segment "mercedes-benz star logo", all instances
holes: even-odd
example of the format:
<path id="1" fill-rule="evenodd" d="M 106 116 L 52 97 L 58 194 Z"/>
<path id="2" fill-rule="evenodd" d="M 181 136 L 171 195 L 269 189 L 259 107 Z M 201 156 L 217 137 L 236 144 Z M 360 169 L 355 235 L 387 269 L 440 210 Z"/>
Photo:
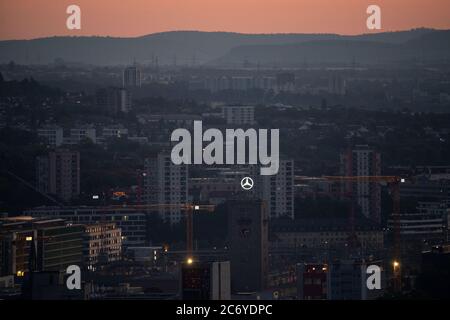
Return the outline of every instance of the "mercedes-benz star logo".
<path id="1" fill-rule="evenodd" d="M 241 186 L 243 189 L 248 191 L 249 190 L 253 188 L 254 182 L 252 178 L 248 177 L 244 177 L 241 181 Z"/>

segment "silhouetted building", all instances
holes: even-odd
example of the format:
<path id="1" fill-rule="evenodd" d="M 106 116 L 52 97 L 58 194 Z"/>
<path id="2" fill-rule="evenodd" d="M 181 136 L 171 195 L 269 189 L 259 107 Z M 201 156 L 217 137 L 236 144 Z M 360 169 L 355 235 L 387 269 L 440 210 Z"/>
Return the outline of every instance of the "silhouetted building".
<path id="1" fill-rule="evenodd" d="M 38 272 L 33 272 L 27 275 L 22 287 L 22 298 L 28 300 L 83 300 L 85 297 L 85 285 L 79 290 L 69 290 L 66 285 L 67 275 L 65 272 L 55 271 L 40 271 Z"/>
<path id="2" fill-rule="evenodd" d="M 302 263 L 297 265 L 298 298 L 301 300 L 327 300 L 328 284 L 328 268 L 327 264 L 304 264 Z"/>
<path id="3" fill-rule="evenodd" d="M 230 265 L 229 261 L 223 262 L 202 263 L 193 261 L 195 262 L 182 264 L 181 273 L 181 298 L 184 300 L 230 300 Z"/>
<path id="4" fill-rule="evenodd" d="M 343 76 L 335 73 L 333 73 L 329 76 L 328 83 L 328 91 L 330 94 L 339 95 L 345 95 L 346 91 L 346 82 Z"/>
<path id="5" fill-rule="evenodd" d="M 440 299 L 448 299 L 450 296 L 450 272 L 449 274 L 450 266 L 450 245 L 448 244 L 441 246 L 435 246 L 430 250 L 422 253 L 422 259 L 421 272 L 418 279 L 418 286 L 421 292 L 423 292 L 427 298 Z"/>
<path id="6" fill-rule="evenodd" d="M 241 292 L 260 291 L 265 289 L 268 269 L 268 212 L 267 207 L 263 201 L 257 200 L 233 200 L 227 202 L 228 227 L 230 246 L 231 280 L 231 287 L 233 292 Z"/>
<path id="7" fill-rule="evenodd" d="M 126 88 L 109 87 L 107 88 L 103 88 L 96 91 L 96 105 L 101 108 L 105 109 L 114 114 L 121 112 L 122 113 L 128 113 L 132 108 L 132 96 L 130 91 Z"/>
<path id="8" fill-rule="evenodd" d="M 125 88 L 129 88 L 140 87 L 141 85 L 141 72 L 137 66 L 138 65 L 134 64 L 131 66 L 126 67 L 123 73 L 123 87 Z"/>
<path id="9" fill-rule="evenodd" d="M 350 259 L 346 260 L 341 260 L 333 261 L 328 264 L 329 272 L 328 276 L 329 280 L 328 293 L 328 299 L 333 300 L 369 300 L 378 298 L 384 293 L 386 286 L 386 275 L 383 265 L 380 261 L 374 262 L 366 262 L 359 260 Z M 369 289 L 367 285 L 367 279 L 372 274 L 367 274 L 367 267 L 373 264 L 380 267 L 380 289 Z"/>
<path id="10" fill-rule="evenodd" d="M 295 89 L 295 74 L 293 73 L 280 73 L 276 75 L 277 89 L 277 91 L 286 92 L 293 92 Z"/>

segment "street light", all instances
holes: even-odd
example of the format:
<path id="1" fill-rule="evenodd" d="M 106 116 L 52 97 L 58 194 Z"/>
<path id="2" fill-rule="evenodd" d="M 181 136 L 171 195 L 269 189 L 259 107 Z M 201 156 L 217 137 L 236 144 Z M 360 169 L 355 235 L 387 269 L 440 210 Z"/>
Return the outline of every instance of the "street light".
<path id="1" fill-rule="evenodd" d="M 401 291 L 402 286 L 401 275 L 400 266 L 400 262 L 395 260 L 393 262 L 393 272 L 394 290 L 397 292 Z"/>

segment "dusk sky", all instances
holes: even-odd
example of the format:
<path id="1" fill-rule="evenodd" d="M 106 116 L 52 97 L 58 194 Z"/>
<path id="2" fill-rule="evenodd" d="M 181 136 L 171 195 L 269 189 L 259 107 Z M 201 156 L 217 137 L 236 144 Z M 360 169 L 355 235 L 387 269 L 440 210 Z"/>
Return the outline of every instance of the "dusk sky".
<path id="1" fill-rule="evenodd" d="M 125 0 L 0 0 L 0 39 L 26 39 L 60 35 L 93 35 L 126 37 L 143 35 L 157 32 L 179 30 L 226 31 L 248 33 L 328 33 L 351 34 L 367 33 L 366 24 L 366 7 L 371 4 L 380 5 L 382 12 L 382 31 L 402 30 L 420 27 L 430 27 L 440 29 L 450 29 L 450 0 Z M 74 31 L 66 29 L 66 7 L 71 4 L 76 4 L 81 7 L 82 19 L 82 29 Z"/>

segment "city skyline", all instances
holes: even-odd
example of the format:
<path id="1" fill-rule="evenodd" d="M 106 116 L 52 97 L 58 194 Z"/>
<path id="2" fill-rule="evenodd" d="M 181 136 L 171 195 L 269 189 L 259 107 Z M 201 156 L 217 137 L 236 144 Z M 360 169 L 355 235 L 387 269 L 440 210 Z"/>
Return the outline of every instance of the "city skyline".
<path id="1" fill-rule="evenodd" d="M 277 300 L 285 300 L 282 305 L 306 305 L 309 300 L 369 300 L 438 300 L 450 298 L 450 89 L 450 0 L 232 0 L 90 0 L 0 0 L 0 300 L 110 300 L 137 300 L 158 301 L 154 313 L 182 316 L 235 315 L 244 317 L 279 313 Z M 113 307 L 116 316 L 120 310 L 128 318 L 129 309 Z M 203 300 L 201 308 L 190 300 Z M 208 300 L 224 301 L 212 306 Z"/>

